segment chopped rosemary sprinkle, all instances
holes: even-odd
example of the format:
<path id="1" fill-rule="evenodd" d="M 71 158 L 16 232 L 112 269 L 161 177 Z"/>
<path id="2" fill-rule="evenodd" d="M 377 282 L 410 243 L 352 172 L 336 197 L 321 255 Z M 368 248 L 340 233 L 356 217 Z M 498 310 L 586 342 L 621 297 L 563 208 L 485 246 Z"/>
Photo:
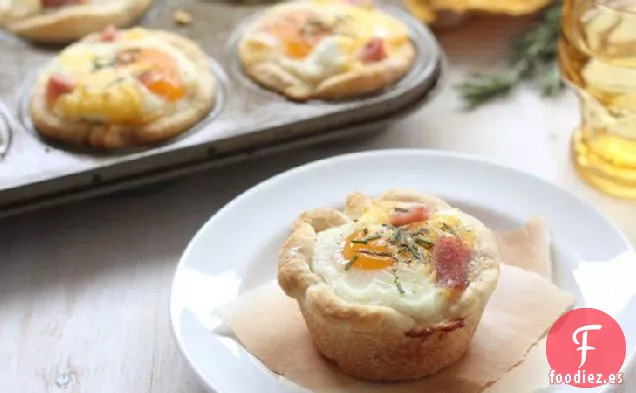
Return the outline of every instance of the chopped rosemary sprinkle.
<path id="1" fill-rule="evenodd" d="M 410 211 L 408 208 L 404 208 L 396 207 L 394 209 L 395 212 L 406 213 Z"/>
<path id="2" fill-rule="evenodd" d="M 419 237 L 421 238 L 415 238 L 415 242 L 425 247 L 430 247 L 434 246 L 435 242 L 431 240 L 423 238 Z"/>
<path id="3" fill-rule="evenodd" d="M 424 259 L 419 249 L 411 243 L 408 243 L 407 246 L 408 250 L 417 258 L 420 263 L 424 263 Z"/>
<path id="4" fill-rule="evenodd" d="M 358 244 L 366 244 L 370 241 L 372 241 L 378 239 L 382 237 L 382 235 L 377 234 L 375 235 L 369 236 L 364 239 L 357 239 L 351 240 L 351 243 Z"/>
<path id="5" fill-rule="evenodd" d="M 322 33 L 329 33 L 332 29 L 328 26 L 321 20 L 318 17 L 312 16 L 307 19 L 305 23 L 300 29 L 300 34 L 304 36 L 307 35 L 314 35 Z"/>
<path id="6" fill-rule="evenodd" d="M 112 86 L 122 82 L 126 80 L 126 78 L 122 76 L 118 76 L 120 77 L 117 77 L 111 81 L 106 85 L 106 88 L 110 88 Z"/>
<path id="7" fill-rule="evenodd" d="M 402 286 L 400 279 L 396 276 L 394 276 L 394 282 L 398 290 L 401 294 L 404 294 L 405 292 Z"/>
<path id="8" fill-rule="evenodd" d="M 345 266 L 345 270 L 349 270 L 351 268 L 358 258 L 358 256 L 356 255 L 352 257 Z"/>
<path id="9" fill-rule="evenodd" d="M 455 230 L 446 223 L 445 222 L 440 226 L 442 226 L 442 230 L 443 230 L 450 233 L 454 235 L 456 235 L 456 234 Z"/>
<path id="10" fill-rule="evenodd" d="M 393 232 L 391 240 L 391 242 L 395 243 L 399 241 L 400 242 L 404 241 L 403 240 L 403 232 L 401 227 L 397 227 Z"/>
<path id="11" fill-rule="evenodd" d="M 97 71 L 102 69 L 105 68 L 113 67 L 116 63 L 115 59 L 108 59 L 97 57 L 93 59 L 93 71 Z"/>
<path id="12" fill-rule="evenodd" d="M 375 256 L 384 257 L 393 257 L 393 254 L 389 252 L 379 252 L 368 250 L 359 250 L 358 252 L 363 254 Z"/>

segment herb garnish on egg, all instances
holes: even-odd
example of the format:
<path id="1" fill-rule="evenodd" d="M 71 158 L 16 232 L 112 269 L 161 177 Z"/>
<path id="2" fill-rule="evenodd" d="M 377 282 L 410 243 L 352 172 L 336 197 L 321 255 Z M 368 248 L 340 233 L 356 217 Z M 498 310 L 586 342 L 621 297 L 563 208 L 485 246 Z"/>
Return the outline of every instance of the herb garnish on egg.
<path id="1" fill-rule="evenodd" d="M 93 60 L 92 68 L 93 72 L 98 71 L 105 68 L 111 68 L 115 66 L 116 62 L 114 58 L 95 57 Z"/>
<path id="2" fill-rule="evenodd" d="M 455 229 L 451 227 L 448 223 L 445 222 L 441 224 L 442 230 L 450 233 L 454 235 L 456 235 Z"/>
<path id="3" fill-rule="evenodd" d="M 111 87 L 126 80 L 126 77 L 122 76 L 119 76 L 114 79 L 107 84 L 106 87 L 107 88 Z M 107 91 L 106 92 L 107 94 Z"/>
<path id="4" fill-rule="evenodd" d="M 424 258 L 421 253 L 419 249 L 412 243 L 407 243 L 407 248 L 420 263 L 424 263 Z"/>
<path id="5" fill-rule="evenodd" d="M 310 36 L 328 34 L 332 33 L 333 27 L 329 26 L 322 20 L 315 16 L 310 16 L 300 28 L 300 34 L 303 36 Z"/>
<path id="6" fill-rule="evenodd" d="M 352 257 L 350 261 L 346 264 L 345 269 L 345 270 L 349 270 L 353 265 L 358 258 L 358 256 L 356 255 L 353 257 Z"/>
<path id="7" fill-rule="evenodd" d="M 396 227 L 398 228 L 393 229 L 393 234 L 391 240 L 392 243 L 401 242 L 403 242 L 403 231 L 401 227 Z"/>
<path id="8" fill-rule="evenodd" d="M 373 256 L 382 257 L 389 257 L 393 258 L 394 256 L 394 254 L 390 252 L 382 252 L 367 250 L 358 250 L 359 253 Z"/>
<path id="9" fill-rule="evenodd" d="M 363 224 L 347 237 L 343 254 L 346 260 L 345 271 L 353 268 L 361 270 L 388 270 L 394 278 L 395 287 L 400 294 L 407 293 L 397 273 L 403 269 L 412 269 L 418 266 L 424 266 L 435 263 L 432 258 L 439 238 L 458 238 L 460 242 L 470 239 L 471 234 L 469 230 L 463 228 L 460 223 L 451 216 L 442 215 L 431 219 L 427 211 L 417 210 L 423 208 L 417 207 L 412 209 L 399 207 L 392 208 L 391 223 L 383 222 L 388 217 L 380 213 L 375 216 L 364 217 L 356 222 Z M 386 217 L 378 222 L 377 217 Z M 397 216 L 399 220 L 393 220 Z"/>
<path id="10" fill-rule="evenodd" d="M 344 31 L 352 18 L 350 15 L 339 14 L 334 17 L 334 22 L 329 23 L 317 16 L 309 16 L 300 28 L 299 32 L 301 36 L 320 36 L 324 35 L 337 34 L 351 37 L 352 38 L 356 38 L 356 33 Z"/>
<path id="11" fill-rule="evenodd" d="M 357 239 L 351 240 L 352 243 L 361 244 L 367 244 L 368 242 L 382 238 L 382 235 L 378 234 L 370 236 L 364 239 Z"/>
<path id="12" fill-rule="evenodd" d="M 403 288 L 400 280 L 399 277 L 398 278 L 396 274 L 394 277 L 394 282 L 396 286 L 396 287 L 401 294 L 404 294 L 405 292 Z"/>

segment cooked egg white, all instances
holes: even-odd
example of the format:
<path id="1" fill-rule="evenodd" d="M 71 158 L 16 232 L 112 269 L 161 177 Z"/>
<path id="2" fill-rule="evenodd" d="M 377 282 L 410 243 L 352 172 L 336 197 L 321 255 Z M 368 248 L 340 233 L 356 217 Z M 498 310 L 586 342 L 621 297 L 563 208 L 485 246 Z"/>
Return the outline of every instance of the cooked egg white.
<path id="1" fill-rule="evenodd" d="M 369 234 L 386 234 L 387 228 L 381 225 L 388 222 L 389 216 L 385 208 L 375 206 L 364 213 L 357 222 L 333 228 L 320 232 L 317 237 L 315 250 L 312 262 L 312 270 L 324 279 L 327 284 L 331 286 L 337 295 L 348 301 L 359 304 L 388 306 L 400 312 L 431 323 L 443 321 L 445 311 L 453 300 L 447 296 L 447 290 L 435 284 L 435 276 L 430 264 L 402 264 L 394 270 L 390 267 L 379 269 L 367 269 L 351 267 L 348 270 L 344 268 L 350 260 L 343 257 L 343 253 L 349 236 L 363 227 L 367 228 Z M 470 234 L 472 244 L 478 256 L 481 246 L 474 234 L 475 219 L 465 215 L 457 209 L 445 209 L 437 212 L 430 218 L 432 225 L 443 222 L 460 232 Z M 396 283 L 396 276 L 398 277 L 400 290 Z"/>
<path id="2" fill-rule="evenodd" d="M 352 268 L 348 270 L 344 268 L 348 262 L 341 254 L 346 242 L 346 238 L 358 228 L 359 224 L 351 224 L 322 231 L 318 236 L 312 266 L 313 271 L 320 275 L 334 290 L 337 295 L 349 301 L 360 304 L 388 306 L 409 315 L 413 315 L 426 320 L 435 319 L 445 301 L 443 290 L 435 286 L 429 270 L 423 264 L 410 269 L 404 269 L 395 274 L 388 269 L 374 270 L 367 270 Z M 404 293 L 400 293 L 396 286 L 395 277 L 397 273 Z M 369 226 L 370 233 L 376 233 L 378 227 Z"/>
<path id="3" fill-rule="evenodd" d="M 316 81 L 323 80 L 346 70 L 351 62 L 352 49 L 355 45 L 355 41 L 347 37 L 335 36 L 330 36 L 320 41 L 305 59 L 299 60 L 281 56 L 274 59 L 283 68 L 307 81 Z"/>
<path id="4" fill-rule="evenodd" d="M 175 61 L 178 74 L 185 86 L 186 91 L 191 90 L 197 82 L 195 66 L 178 50 L 140 29 L 133 29 L 124 40 L 112 42 L 76 43 L 64 50 L 54 62 L 49 71 L 49 75 L 58 73 L 70 77 L 76 85 L 71 93 L 63 95 L 55 102 L 54 111 L 60 117 L 75 120 L 85 120 L 109 123 L 142 123 L 147 122 L 161 115 L 173 113 L 177 109 L 179 102 L 172 102 L 154 93 L 138 80 L 138 76 L 145 70 L 134 66 L 125 68 L 106 67 L 96 72 L 94 70 L 96 58 L 107 62 L 113 60 L 118 52 L 128 49 L 154 49 L 166 53 Z"/>

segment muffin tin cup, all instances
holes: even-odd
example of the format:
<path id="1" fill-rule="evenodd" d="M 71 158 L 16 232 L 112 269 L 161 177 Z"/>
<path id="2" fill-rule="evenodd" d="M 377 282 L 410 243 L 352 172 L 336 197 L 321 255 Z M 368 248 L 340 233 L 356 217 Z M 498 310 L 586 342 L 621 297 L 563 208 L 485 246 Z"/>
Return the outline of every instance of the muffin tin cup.
<path id="1" fill-rule="evenodd" d="M 9 149 L 11 145 L 13 130 L 17 127 L 13 123 L 13 119 L 11 115 L 8 111 L 6 107 L 0 103 L 0 160 L 3 160 Z"/>
<path id="2" fill-rule="evenodd" d="M 422 106 L 434 94 L 443 74 L 444 56 L 432 32 L 404 10 L 387 2 L 379 2 L 379 8 L 404 22 L 409 29 L 417 54 L 416 61 L 409 73 L 395 85 L 375 95 L 359 99 L 335 102 L 312 101 L 304 103 L 293 102 L 274 92 L 262 88 L 243 74 L 235 48 L 246 26 L 273 4 L 250 5 L 227 2 L 160 0 L 148 14 L 142 18 L 139 26 L 151 29 L 164 29 L 180 34 L 197 42 L 209 57 L 216 84 L 216 101 L 211 113 L 196 126 L 174 138 L 153 146 L 108 151 L 64 145 L 45 139 L 34 129 L 29 115 L 28 104 L 37 73 L 59 53 L 59 48 L 37 46 L 4 33 L 0 35 L 0 50 L 10 59 L 0 75 L 0 103 L 5 110 L 0 111 L 0 158 L 2 154 L 4 123 L 11 145 L 0 164 L 0 216 L 173 177 L 207 167 L 226 164 L 258 155 L 278 152 L 381 128 Z M 193 16 L 193 22 L 187 27 L 176 26 L 172 14 L 178 8 Z"/>

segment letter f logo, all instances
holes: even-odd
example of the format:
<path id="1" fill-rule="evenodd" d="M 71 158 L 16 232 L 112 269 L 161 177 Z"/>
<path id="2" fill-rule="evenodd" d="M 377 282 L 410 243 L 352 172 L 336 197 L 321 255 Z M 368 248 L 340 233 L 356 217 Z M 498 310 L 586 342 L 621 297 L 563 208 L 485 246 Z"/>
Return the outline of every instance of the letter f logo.
<path id="1" fill-rule="evenodd" d="M 595 348 L 587 345 L 588 331 L 593 330 L 601 330 L 602 325 L 586 325 L 580 327 L 573 332 L 572 339 L 575 344 L 580 345 L 577 349 L 577 351 L 581 351 L 581 362 L 578 368 L 580 369 L 586 362 L 586 355 L 589 350 L 595 350 Z M 577 335 L 582 332 L 582 339 L 580 343 L 578 340 Z"/>

